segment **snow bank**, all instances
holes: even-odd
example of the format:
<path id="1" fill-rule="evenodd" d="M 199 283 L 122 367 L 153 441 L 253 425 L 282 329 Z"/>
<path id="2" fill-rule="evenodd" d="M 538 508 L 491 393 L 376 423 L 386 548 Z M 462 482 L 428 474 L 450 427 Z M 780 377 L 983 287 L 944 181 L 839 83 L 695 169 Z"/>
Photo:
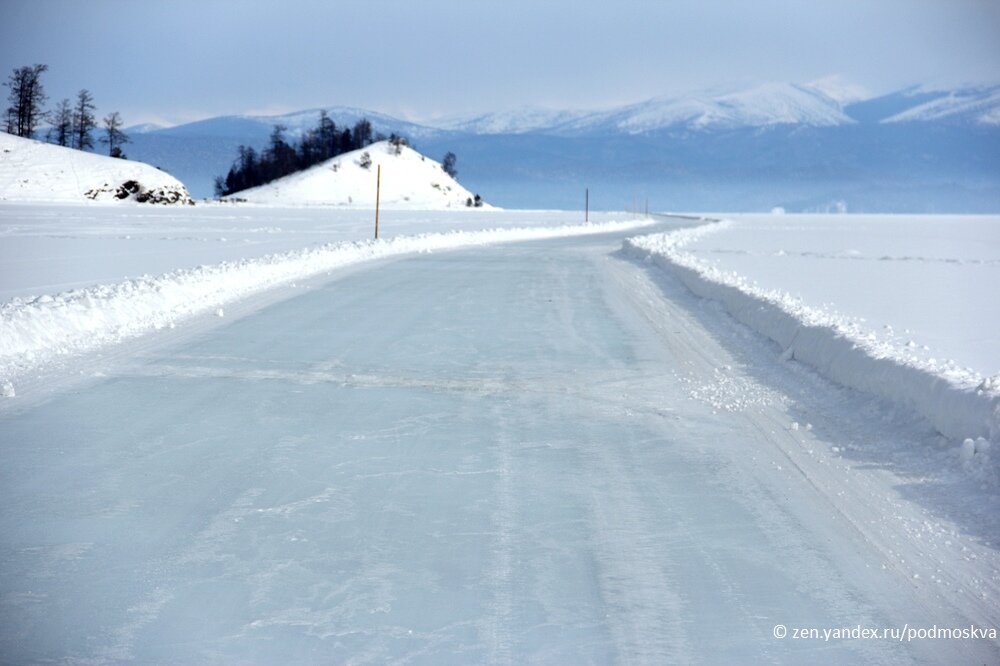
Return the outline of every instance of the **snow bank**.
<path id="1" fill-rule="evenodd" d="M 517 241 L 534 240 L 636 229 L 653 223 L 646 221 L 596 223 L 550 227 L 496 229 L 403 236 L 377 240 L 345 242 L 184 270 L 178 270 L 156 277 L 148 277 L 28 299 L 16 298 L 0 307 L 0 384 L 4 385 L 22 373 L 62 355 L 85 351 L 166 327 L 193 315 L 212 312 L 222 317 L 224 305 L 265 289 L 361 262 L 404 254 Z"/>
<path id="2" fill-rule="evenodd" d="M 111 202 L 122 201 L 134 201 L 142 203 L 193 203 L 184 185 L 169 174 L 144 163 L 103 156 L 23 138 L 0 132 L 0 200 L 16 201 L 75 202 L 90 200 Z"/>
<path id="3" fill-rule="evenodd" d="M 704 236 L 732 226 L 731 221 L 715 221 L 702 226 L 629 239 L 625 243 L 626 250 L 637 256 L 644 257 L 675 275 L 696 295 L 720 302 L 732 316 L 778 343 L 784 351 L 783 357 L 806 363 L 834 381 L 914 409 L 930 421 L 939 432 L 953 439 L 973 438 L 1000 439 L 1000 376 L 984 378 L 969 370 L 929 363 L 908 353 L 905 347 L 896 347 L 881 340 L 858 323 L 831 310 L 808 306 L 785 292 L 759 288 L 739 274 L 719 270 L 684 250 L 684 246 Z"/>
<path id="4" fill-rule="evenodd" d="M 404 145 L 396 146 L 387 141 L 381 141 L 362 149 L 343 154 L 309 168 L 258 187 L 234 193 L 228 200 L 273 205 L 319 205 L 352 208 L 375 208 L 377 170 L 381 167 L 381 189 L 380 206 L 386 209 L 435 210 L 466 207 L 474 201 L 475 195 L 463 187 L 445 172 L 441 164 Z"/>
<path id="5" fill-rule="evenodd" d="M 721 232 L 706 235 L 684 246 L 684 251 L 718 269 L 739 274 L 754 286 L 788 292 L 804 303 L 833 310 L 876 335 L 879 343 L 931 366 L 951 366 L 949 373 L 966 367 L 984 377 L 1000 373 L 1000 309 L 996 305 L 996 285 L 1000 283 L 1000 215 L 890 215 L 740 214 L 727 217 L 733 224 Z"/>

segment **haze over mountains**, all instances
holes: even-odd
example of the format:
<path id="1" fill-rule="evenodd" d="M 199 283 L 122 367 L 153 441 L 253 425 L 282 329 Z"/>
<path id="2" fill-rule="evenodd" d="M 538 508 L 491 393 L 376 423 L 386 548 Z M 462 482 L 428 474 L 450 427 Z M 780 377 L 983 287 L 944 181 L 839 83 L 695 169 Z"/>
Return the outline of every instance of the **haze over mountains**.
<path id="1" fill-rule="evenodd" d="M 368 117 L 376 132 L 402 134 L 422 153 L 438 158 L 449 150 L 458 154 L 459 181 L 467 188 L 504 207 L 580 207 L 583 187 L 591 187 L 592 205 L 617 210 L 636 201 L 660 209 L 769 210 L 778 206 L 790 211 L 919 212 L 1000 212 L 1000 85 L 941 90 L 915 87 L 872 98 L 845 82 L 830 80 L 810 85 L 775 83 L 755 87 L 658 98 L 605 111 L 571 111 L 530 108 L 451 118 L 425 125 L 362 109 L 329 106 L 328 114 L 341 128 Z M 264 147 L 275 124 L 287 126 L 286 136 L 293 139 L 316 124 L 319 108 L 274 116 L 223 116 L 169 128 L 133 127 L 128 156 L 160 166 L 182 180 L 196 197 L 211 196 L 213 177 L 226 173 L 240 145 Z"/>

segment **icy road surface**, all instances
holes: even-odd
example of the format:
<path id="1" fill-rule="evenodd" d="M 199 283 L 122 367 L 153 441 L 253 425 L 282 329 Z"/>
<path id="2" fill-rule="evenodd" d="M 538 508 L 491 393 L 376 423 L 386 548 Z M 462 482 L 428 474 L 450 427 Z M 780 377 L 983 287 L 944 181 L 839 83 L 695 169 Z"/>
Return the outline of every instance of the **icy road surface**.
<path id="1" fill-rule="evenodd" d="M 906 414 L 888 414 L 867 398 L 825 383 L 664 275 L 619 255 L 623 233 L 413 256 L 373 263 L 242 317 L 125 358 L 109 360 L 101 376 L 42 400 L 10 399 L 0 417 L 0 661 L 215 663 L 806 663 L 997 663 L 998 642 L 981 639 L 792 639 L 795 630 L 998 627 L 997 501 L 959 468 L 954 449 Z"/>

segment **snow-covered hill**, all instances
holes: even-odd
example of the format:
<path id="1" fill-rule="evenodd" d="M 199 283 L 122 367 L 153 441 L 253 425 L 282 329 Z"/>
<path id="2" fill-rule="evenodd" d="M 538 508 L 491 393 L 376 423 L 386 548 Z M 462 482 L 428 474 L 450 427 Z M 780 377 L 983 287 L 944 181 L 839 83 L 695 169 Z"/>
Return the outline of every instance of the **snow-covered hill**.
<path id="1" fill-rule="evenodd" d="M 405 145 L 395 146 L 383 140 L 363 149 L 343 154 L 301 172 L 293 174 L 264 185 L 235 193 L 230 199 L 266 204 L 289 205 L 326 205 L 359 208 L 374 208 L 376 193 L 376 172 L 381 166 L 381 206 L 388 209 L 428 209 L 465 208 L 473 202 L 476 195 L 465 189 L 445 172 L 440 163 L 424 156 Z"/>
<path id="2" fill-rule="evenodd" d="M 88 200 L 105 201 L 135 201 L 153 203 L 193 203 L 184 185 L 174 177 L 147 164 L 129 160 L 112 158 L 23 138 L 0 132 L 0 201 L 79 202 Z"/>

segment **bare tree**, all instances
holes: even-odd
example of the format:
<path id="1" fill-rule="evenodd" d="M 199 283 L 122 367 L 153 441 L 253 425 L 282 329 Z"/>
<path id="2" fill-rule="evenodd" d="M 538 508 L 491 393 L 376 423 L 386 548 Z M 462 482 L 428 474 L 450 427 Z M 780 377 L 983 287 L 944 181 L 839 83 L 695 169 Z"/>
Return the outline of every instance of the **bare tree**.
<path id="1" fill-rule="evenodd" d="M 57 144 L 61 146 L 68 146 L 72 138 L 73 126 L 73 110 L 68 99 L 63 99 L 50 115 L 50 120 L 52 127 L 49 132 L 49 141 Z"/>
<path id="2" fill-rule="evenodd" d="M 123 122 L 118 111 L 110 113 L 103 119 L 105 134 L 99 141 L 109 146 L 109 155 L 113 157 L 124 157 L 120 147 L 131 140 L 122 130 Z"/>
<path id="3" fill-rule="evenodd" d="M 389 138 L 389 142 L 395 155 L 401 155 L 403 147 L 409 145 L 406 139 L 394 133 L 392 133 Z"/>
<path id="4" fill-rule="evenodd" d="M 8 99 L 10 105 L 7 110 L 7 128 L 8 132 L 31 139 L 44 115 L 42 108 L 47 99 L 41 81 L 41 74 L 48 70 L 48 65 L 37 64 L 33 66 L 25 66 L 14 69 L 8 80 L 4 85 L 10 88 Z"/>
<path id="5" fill-rule="evenodd" d="M 94 114 L 95 107 L 91 93 L 83 88 L 78 94 L 76 103 L 73 110 L 72 127 L 73 147 L 82 150 L 93 146 L 93 141 L 90 132 L 97 126 Z"/>

